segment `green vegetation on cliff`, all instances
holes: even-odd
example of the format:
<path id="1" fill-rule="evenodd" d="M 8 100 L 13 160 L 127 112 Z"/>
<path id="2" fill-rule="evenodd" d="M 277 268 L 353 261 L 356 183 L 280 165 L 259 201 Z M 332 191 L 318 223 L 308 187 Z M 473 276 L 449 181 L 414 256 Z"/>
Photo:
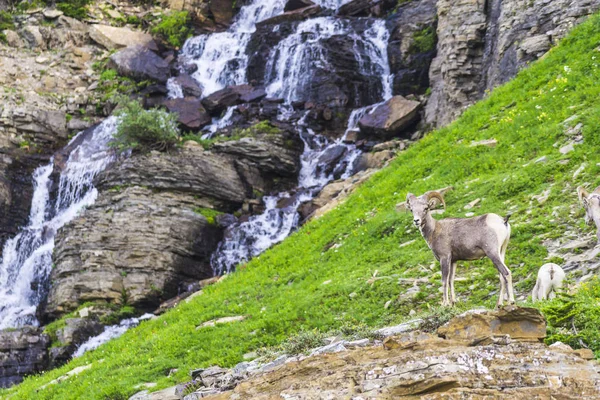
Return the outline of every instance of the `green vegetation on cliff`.
<path id="1" fill-rule="evenodd" d="M 468 212 L 512 214 L 513 233 L 506 258 L 519 293 L 528 293 L 533 287 L 537 269 L 548 259 L 542 240 L 561 236 L 569 229 L 587 232 L 574 190 L 577 185 L 587 182 L 594 186 L 600 182 L 600 124 L 600 53 L 596 49 L 600 40 L 600 17 L 596 16 L 577 28 L 542 60 L 521 73 L 515 80 L 496 90 L 485 100 L 467 110 L 460 119 L 448 127 L 431 133 L 358 189 L 346 202 L 320 219 L 311 222 L 277 246 L 252 261 L 221 282 L 205 289 L 205 293 L 154 320 L 146 322 L 117 339 L 57 370 L 29 378 L 18 387 L 0 392 L 0 396 L 15 399 L 127 399 L 142 382 L 158 382 L 156 390 L 188 379 L 188 370 L 212 365 L 231 366 L 241 361 L 243 354 L 267 346 L 276 346 L 300 331 L 326 331 L 347 324 L 385 325 L 406 320 L 412 309 L 421 314 L 437 308 L 441 298 L 439 268 L 408 214 L 395 212 L 395 204 L 404 200 L 407 192 L 419 193 L 452 185 L 455 189 L 447 194 L 447 216 L 465 216 L 464 205 L 478 198 L 481 202 Z M 552 338 L 565 340 L 576 346 L 587 345 L 600 354 L 597 331 L 591 323 L 598 320 L 599 283 L 594 279 L 575 297 L 563 297 L 543 306 L 550 318 Z M 497 273 L 489 260 L 459 264 L 456 288 L 462 307 L 493 306 L 498 285 Z M 564 155 L 558 150 L 571 139 L 566 133 L 580 122 L 585 143 Z M 244 321 L 196 329 L 204 322 L 220 317 L 246 315 Z M 92 364 L 90 368 L 60 383 L 47 385 L 50 381 L 81 365 Z M 421 278 L 419 291 L 410 296 L 403 295 L 413 286 L 409 278 Z M 497 146 L 471 145 L 484 139 L 497 139 Z M 547 191 L 548 197 L 544 203 L 531 198 Z"/>

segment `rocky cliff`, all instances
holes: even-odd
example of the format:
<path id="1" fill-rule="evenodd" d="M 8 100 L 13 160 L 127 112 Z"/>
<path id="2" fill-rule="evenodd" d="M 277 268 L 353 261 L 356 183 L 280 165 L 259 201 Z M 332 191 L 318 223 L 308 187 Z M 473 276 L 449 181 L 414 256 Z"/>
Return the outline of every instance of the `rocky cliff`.
<path id="1" fill-rule="evenodd" d="M 509 1 L 462 0 L 458 1 L 437 1 L 438 35 L 437 53 L 430 70 L 431 94 L 426 107 L 425 120 L 437 126 L 446 125 L 460 115 L 464 109 L 478 100 L 495 87 L 510 80 L 521 69 L 544 54 L 563 37 L 575 25 L 600 8 L 600 3 L 592 0 L 536 1 L 519 0 Z"/>

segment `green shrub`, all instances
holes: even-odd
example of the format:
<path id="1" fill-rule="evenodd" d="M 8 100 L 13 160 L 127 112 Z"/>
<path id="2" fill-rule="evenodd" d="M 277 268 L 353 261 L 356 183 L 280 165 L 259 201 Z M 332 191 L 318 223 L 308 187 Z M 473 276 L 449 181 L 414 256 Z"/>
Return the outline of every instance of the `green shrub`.
<path id="1" fill-rule="evenodd" d="M 0 31 L 7 30 L 14 30 L 15 28 L 12 14 L 8 12 L 4 11 L 0 11 Z"/>
<path id="2" fill-rule="evenodd" d="M 548 320 L 548 334 L 545 342 L 549 344 L 559 341 L 568 344 L 574 348 L 590 348 L 595 352 L 596 356 L 600 356 L 600 316 L 600 281 L 597 277 L 592 280 L 583 284 L 580 289 L 573 296 L 562 292 L 552 301 L 540 303 L 540 308 Z"/>
<path id="3" fill-rule="evenodd" d="M 187 26 L 191 20 L 187 11 L 173 11 L 162 18 L 161 22 L 152 29 L 152 33 L 159 35 L 171 45 L 178 48 L 182 46 L 186 39 L 192 35 L 192 29 Z"/>
<path id="4" fill-rule="evenodd" d="M 147 151 L 151 150 L 166 151 L 176 145 L 179 140 L 179 131 L 177 125 L 177 116 L 164 110 L 157 109 L 145 110 L 138 100 L 131 100 L 124 97 L 119 99 L 119 108 L 115 114 L 121 119 L 117 129 L 112 145 L 120 150 L 131 149 L 141 151 Z"/>
<path id="5" fill-rule="evenodd" d="M 413 43 L 410 45 L 409 50 L 410 53 L 422 53 L 430 51 L 435 49 L 436 43 L 436 33 L 432 26 L 428 26 L 414 33 L 413 38 Z"/>
<path id="6" fill-rule="evenodd" d="M 78 19 L 83 19 L 87 17 L 87 6 L 90 2 L 90 0 L 71 0 L 67 2 L 60 2 L 56 3 L 56 8 L 61 11 L 67 16 Z"/>

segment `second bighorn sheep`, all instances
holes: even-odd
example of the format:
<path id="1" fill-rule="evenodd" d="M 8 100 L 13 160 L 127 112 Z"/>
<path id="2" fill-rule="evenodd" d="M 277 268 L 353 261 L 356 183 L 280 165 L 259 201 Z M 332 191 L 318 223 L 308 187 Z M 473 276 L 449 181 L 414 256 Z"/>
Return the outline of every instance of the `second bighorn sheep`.
<path id="1" fill-rule="evenodd" d="M 445 207 L 444 197 L 438 192 L 432 191 L 418 197 L 411 193 L 407 195 L 406 205 L 413 215 L 413 220 L 432 251 L 436 259 L 440 262 L 442 274 L 443 296 L 442 305 L 449 306 L 455 304 L 454 282 L 457 261 L 477 260 L 486 257 L 490 258 L 499 273 L 500 279 L 500 292 L 497 305 L 502 306 L 506 292 L 510 305 L 515 303 L 511 272 L 504 263 L 511 230 L 508 221 L 509 217 L 503 218 L 496 214 L 489 214 L 468 218 L 449 218 L 438 220 L 434 219 L 430 211 L 438 202 Z"/>
<path id="2" fill-rule="evenodd" d="M 555 297 L 555 292 L 562 287 L 565 276 L 565 273 L 559 265 L 552 263 L 545 264 L 539 269 L 535 287 L 532 292 L 532 301 L 535 302 L 541 300 L 551 299 Z"/>
<path id="3" fill-rule="evenodd" d="M 586 212 L 585 220 L 587 224 L 592 224 L 592 221 L 596 225 L 597 233 L 598 243 L 600 243 L 600 186 L 595 189 L 592 193 L 588 193 L 586 189 L 580 186 L 577 189 L 578 196 L 580 201 L 581 201 Z"/>

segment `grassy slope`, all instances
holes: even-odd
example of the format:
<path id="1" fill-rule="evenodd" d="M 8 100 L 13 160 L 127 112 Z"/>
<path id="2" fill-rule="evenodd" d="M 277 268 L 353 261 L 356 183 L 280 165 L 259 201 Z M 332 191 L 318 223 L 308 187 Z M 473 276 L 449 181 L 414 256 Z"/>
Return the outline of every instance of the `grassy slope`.
<path id="1" fill-rule="evenodd" d="M 534 284 L 533 274 L 548 255 L 541 243 L 543 238 L 560 236 L 570 223 L 584 232 L 583 212 L 569 213 L 577 201 L 573 187 L 584 182 L 598 184 L 600 129 L 597 122 L 600 115 L 600 53 L 594 49 L 600 44 L 600 17 L 594 17 L 578 28 L 545 58 L 520 74 L 514 81 L 494 91 L 489 98 L 472 107 L 454 124 L 431 134 L 403 153 L 388 167 L 362 186 L 347 202 L 319 220 L 311 222 L 281 244 L 267 252 L 221 283 L 207 289 L 203 295 L 156 320 L 147 322 L 116 340 L 59 369 L 27 380 L 21 385 L 0 395 L 20 399 L 123 399 L 137 391 L 133 386 L 143 382 L 159 382 L 159 389 L 187 379 L 189 369 L 217 364 L 229 367 L 240 361 L 244 353 L 278 343 L 299 330 L 312 328 L 329 329 L 345 322 L 360 321 L 376 326 L 405 320 L 411 308 L 421 313 L 440 302 L 438 266 L 429 269 L 434 258 L 413 226 L 409 214 L 395 212 L 394 205 L 404 199 L 408 191 L 420 194 L 427 190 L 453 185 L 456 189 L 447 196 L 448 209 L 445 215 L 464 216 L 464 205 L 477 198 L 483 199 L 475 213 L 495 212 L 503 215 L 512 210 L 513 234 L 507 256 L 519 292 L 528 292 Z M 492 305 L 495 299 L 488 294 L 498 286 L 496 273 L 489 260 L 460 264 L 457 275 L 469 280 L 457 282 L 457 295 L 468 305 Z M 566 142 L 562 122 L 575 115 L 570 125 L 583 122 L 585 143 L 564 157 L 557 148 Z M 431 285 L 422 285 L 415 301 L 400 301 L 397 296 L 410 286 L 398 285 L 397 277 L 429 277 Z M 248 320 L 226 326 L 196 330 L 196 326 L 210 319 L 233 315 L 249 315 Z M 77 366 L 93 363 L 92 368 L 58 385 L 52 385 L 36 393 L 37 388 Z M 499 144 L 494 148 L 469 146 L 471 141 L 496 138 Z M 547 189 L 552 190 L 548 201 L 541 206 L 530 197 Z M 572 174 L 584 161 L 587 166 L 573 183 Z M 382 279 L 372 284 L 366 282 L 376 270 Z M 548 162 L 533 164 L 534 160 L 545 155 Z M 180 369 L 173 376 L 166 377 L 171 368 Z M 387 310 L 383 305 L 389 300 L 395 300 Z"/>

